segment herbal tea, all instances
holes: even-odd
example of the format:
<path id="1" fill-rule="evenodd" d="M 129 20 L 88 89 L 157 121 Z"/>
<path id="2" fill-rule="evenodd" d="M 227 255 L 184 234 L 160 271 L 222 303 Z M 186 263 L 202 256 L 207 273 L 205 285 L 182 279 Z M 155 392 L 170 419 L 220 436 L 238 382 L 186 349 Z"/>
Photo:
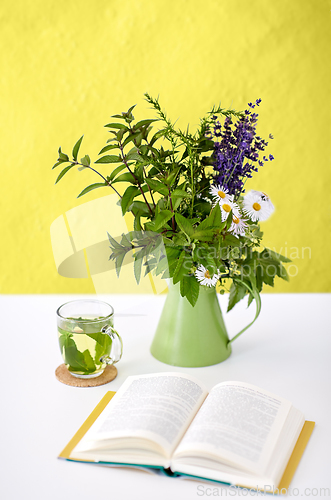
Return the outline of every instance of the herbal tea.
<path id="1" fill-rule="evenodd" d="M 81 299 L 68 302 L 60 306 L 57 310 L 57 320 L 58 336 L 61 353 L 69 373 L 79 378 L 92 378 L 101 375 L 107 366 L 116 363 L 121 359 L 123 347 L 121 337 L 114 328 L 114 310 L 111 305 L 98 300 L 88 299 Z"/>
<path id="2" fill-rule="evenodd" d="M 80 317 L 78 318 L 67 318 L 70 322 L 70 329 L 68 329 L 68 322 L 64 325 L 65 329 L 58 326 L 59 342 L 62 356 L 67 367 L 70 372 L 75 375 L 97 375 L 103 371 L 106 366 L 105 362 L 99 360 L 104 356 L 109 356 L 112 345 L 112 339 L 105 333 L 100 330 L 106 326 L 113 326 L 109 318 L 106 321 L 103 317 L 96 318 Z"/>

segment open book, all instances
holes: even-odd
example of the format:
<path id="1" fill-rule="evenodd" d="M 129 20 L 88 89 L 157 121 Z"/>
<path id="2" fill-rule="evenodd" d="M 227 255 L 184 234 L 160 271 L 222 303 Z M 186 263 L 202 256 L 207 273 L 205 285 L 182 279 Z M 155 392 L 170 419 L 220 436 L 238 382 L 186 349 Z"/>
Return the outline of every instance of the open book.
<path id="1" fill-rule="evenodd" d="M 178 373 L 162 373 L 129 377 L 116 394 L 108 392 L 85 423 L 60 455 L 61 458 L 105 464 L 117 464 L 158 468 L 170 474 L 190 476 L 259 489 L 287 488 L 313 429 L 314 422 L 305 422 L 303 414 L 288 401 L 249 384 L 238 382 L 223 382 L 213 387 L 209 394 L 204 386 L 192 377 Z"/>

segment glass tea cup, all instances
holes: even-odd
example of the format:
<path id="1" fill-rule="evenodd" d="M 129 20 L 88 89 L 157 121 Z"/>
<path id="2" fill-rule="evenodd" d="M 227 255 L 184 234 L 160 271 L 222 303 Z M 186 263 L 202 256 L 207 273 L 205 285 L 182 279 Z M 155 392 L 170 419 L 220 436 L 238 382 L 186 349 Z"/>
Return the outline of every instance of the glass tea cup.
<path id="1" fill-rule="evenodd" d="M 123 347 L 121 338 L 114 328 L 114 309 L 108 304 L 98 300 L 81 299 L 68 302 L 60 306 L 57 311 L 57 323 L 59 343 L 62 356 L 67 368 L 71 375 L 80 378 L 93 378 L 102 374 L 107 365 L 111 365 L 118 362 L 121 359 Z"/>

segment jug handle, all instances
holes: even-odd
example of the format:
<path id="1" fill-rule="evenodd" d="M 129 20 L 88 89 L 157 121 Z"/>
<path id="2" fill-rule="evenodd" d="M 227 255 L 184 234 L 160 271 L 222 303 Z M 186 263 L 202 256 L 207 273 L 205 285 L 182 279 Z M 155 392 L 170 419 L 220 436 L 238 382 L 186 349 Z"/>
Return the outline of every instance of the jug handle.
<path id="1" fill-rule="evenodd" d="M 254 318 L 252 322 L 251 322 L 245 327 L 237 334 L 231 339 L 230 339 L 228 343 L 232 342 L 236 339 L 250 327 L 255 322 L 259 315 L 261 310 L 261 299 L 259 293 L 257 289 L 254 285 L 251 287 L 246 283 L 238 278 L 235 280 L 240 283 L 242 285 L 246 287 L 253 296 L 255 300 L 256 306 L 256 313 Z"/>

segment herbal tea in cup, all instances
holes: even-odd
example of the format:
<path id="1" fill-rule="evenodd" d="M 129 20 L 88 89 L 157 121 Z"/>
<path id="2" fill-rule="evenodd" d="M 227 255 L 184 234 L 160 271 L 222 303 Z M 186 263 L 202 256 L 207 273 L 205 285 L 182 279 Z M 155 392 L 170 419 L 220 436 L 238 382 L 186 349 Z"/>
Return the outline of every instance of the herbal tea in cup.
<path id="1" fill-rule="evenodd" d="M 64 304 L 57 309 L 57 323 L 59 343 L 62 356 L 65 364 L 72 375 L 79 378 L 92 378 L 101 375 L 108 364 L 113 364 L 119 361 L 122 355 L 122 342 L 121 338 L 114 328 L 114 309 L 108 304 L 98 300 L 76 300 Z"/>

